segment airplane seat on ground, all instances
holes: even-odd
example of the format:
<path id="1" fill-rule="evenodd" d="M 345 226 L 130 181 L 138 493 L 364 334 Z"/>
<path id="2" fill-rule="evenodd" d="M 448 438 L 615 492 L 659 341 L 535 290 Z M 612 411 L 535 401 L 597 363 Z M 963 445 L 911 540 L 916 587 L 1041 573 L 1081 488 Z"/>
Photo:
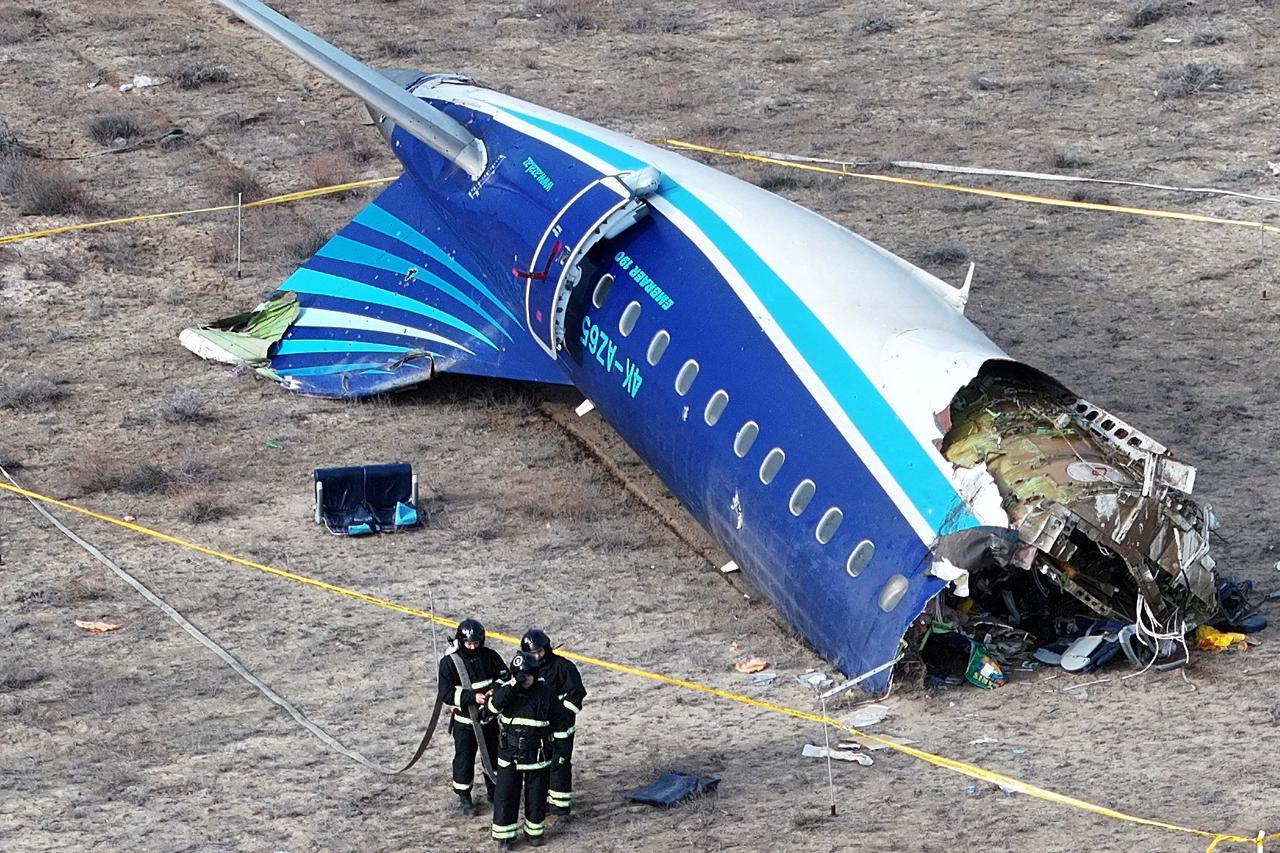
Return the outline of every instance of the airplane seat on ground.
<path id="1" fill-rule="evenodd" d="M 336 535 L 360 535 L 376 532 L 388 532 L 415 526 L 421 521 L 417 509 L 417 478 L 408 462 L 378 465 L 322 468 L 314 470 L 313 478 L 315 491 L 315 520 Z"/>

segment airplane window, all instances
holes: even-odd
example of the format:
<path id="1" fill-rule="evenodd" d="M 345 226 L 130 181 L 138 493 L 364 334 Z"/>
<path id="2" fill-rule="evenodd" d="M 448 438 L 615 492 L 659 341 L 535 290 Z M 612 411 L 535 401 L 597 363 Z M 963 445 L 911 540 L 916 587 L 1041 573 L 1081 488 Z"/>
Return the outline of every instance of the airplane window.
<path id="1" fill-rule="evenodd" d="M 631 301 L 624 310 L 619 322 L 619 330 L 623 337 L 629 336 L 634 329 L 641 312 L 641 307 L 640 303 L 636 301 Z"/>
<path id="2" fill-rule="evenodd" d="M 740 458 L 745 457 L 754 443 L 759 433 L 759 427 L 757 423 L 753 421 L 748 421 L 741 427 L 736 436 L 734 444 L 734 452 Z"/>
<path id="3" fill-rule="evenodd" d="M 879 595 L 878 604 L 881 610 L 887 613 L 892 611 L 901 601 L 908 589 L 910 583 L 902 574 L 895 574 L 886 582 Z"/>
<path id="4" fill-rule="evenodd" d="M 843 518 L 843 513 L 839 508 L 833 507 L 827 510 L 819 521 L 816 530 L 816 538 L 822 544 L 827 544 L 841 525 Z"/>
<path id="5" fill-rule="evenodd" d="M 712 396 L 708 402 L 704 412 L 704 419 L 708 426 L 714 426 L 721 417 L 729 399 L 727 392 L 723 390 L 717 390 Z"/>
<path id="6" fill-rule="evenodd" d="M 647 353 L 647 359 L 650 365 L 656 366 L 664 355 L 671 339 L 670 334 L 664 330 L 660 330 L 654 336 L 650 343 Z"/>
<path id="7" fill-rule="evenodd" d="M 874 556 L 875 548 L 874 543 L 869 540 L 862 540 L 853 550 L 847 561 L 846 570 L 850 577 L 857 577 L 866 567 Z"/>
<path id="8" fill-rule="evenodd" d="M 812 480 L 806 479 L 800 482 L 794 490 L 790 500 L 790 510 L 793 515 L 798 517 L 802 514 L 809 504 L 813 497 L 816 490 L 816 486 Z"/>
<path id="9" fill-rule="evenodd" d="M 776 476 L 782 465 L 785 459 L 785 453 L 779 448 L 773 448 L 766 456 L 759 470 L 759 475 L 761 482 L 767 485 L 771 483 Z"/>
<path id="10" fill-rule="evenodd" d="M 686 395 L 690 389 L 699 371 L 699 364 L 694 360 L 690 359 L 684 363 L 676 377 L 675 386 L 677 393 L 681 396 Z"/>
<path id="11" fill-rule="evenodd" d="M 596 308 L 602 308 L 610 293 L 614 280 L 614 275 L 606 273 L 599 280 L 593 292 L 592 301 Z"/>

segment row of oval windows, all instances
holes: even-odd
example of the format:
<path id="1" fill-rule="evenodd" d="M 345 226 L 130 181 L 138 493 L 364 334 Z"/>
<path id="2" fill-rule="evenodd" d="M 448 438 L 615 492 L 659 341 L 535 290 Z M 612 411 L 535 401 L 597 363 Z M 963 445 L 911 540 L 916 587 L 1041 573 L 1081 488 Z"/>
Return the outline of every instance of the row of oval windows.
<path id="1" fill-rule="evenodd" d="M 881 591 L 877 605 L 886 612 L 891 611 L 907 592 L 908 582 L 902 575 L 894 575 Z M 864 539 L 855 546 L 846 563 L 846 572 L 852 577 L 857 577 L 871 561 L 875 550 L 874 542 Z M 816 483 L 807 478 L 801 481 L 792 492 L 788 507 L 793 516 L 799 517 L 809 505 L 816 492 Z M 825 545 L 830 541 L 843 521 L 843 512 L 837 507 L 831 507 L 823 514 L 815 530 L 816 540 Z M 776 446 L 767 453 L 758 471 L 762 484 L 769 485 L 776 478 L 786 458 L 785 452 Z M 733 447 L 736 457 L 745 458 L 759 434 L 759 424 L 748 420 L 737 432 Z M 711 394 L 702 417 L 708 426 L 715 426 L 721 418 L 729 400 L 729 394 L 722 388 Z M 679 368 L 674 383 L 677 394 L 683 397 L 689 393 L 700 369 L 697 360 L 689 359 Z M 658 330 L 650 341 L 645 358 L 651 366 L 656 366 L 664 356 L 671 341 L 671 335 L 665 330 Z M 619 333 L 624 337 L 630 336 L 634 330 L 642 310 L 641 302 L 631 301 L 624 309 L 619 320 Z M 593 291 L 592 302 L 597 309 L 602 308 L 614 283 L 613 274 L 604 274 Z"/>

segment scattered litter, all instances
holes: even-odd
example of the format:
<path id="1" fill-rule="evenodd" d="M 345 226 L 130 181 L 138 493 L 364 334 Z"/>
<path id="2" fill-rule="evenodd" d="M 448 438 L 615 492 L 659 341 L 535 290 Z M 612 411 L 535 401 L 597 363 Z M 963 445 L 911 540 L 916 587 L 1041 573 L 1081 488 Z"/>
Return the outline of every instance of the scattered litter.
<path id="1" fill-rule="evenodd" d="M 119 629 L 121 625 L 102 621 L 95 621 L 75 620 L 75 625 L 89 632 L 98 633 L 103 633 Z"/>
<path id="2" fill-rule="evenodd" d="M 737 671 L 748 674 L 760 672 L 768 668 L 769 663 L 761 658 L 751 658 L 749 659 L 737 662 L 734 666 Z"/>
<path id="3" fill-rule="evenodd" d="M 1063 690 L 1072 698 L 1078 700 L 1087 700 L 1089 695 L 1087 688 L 1081 687 L 1076 689 L 1067 688 Z"/>
<path id="4" fill-rule="evenodd" d="M 998 739 L 985 735 L 984 736 L 971 740 L 969 745 L 978 745 L 999 743 Z"/>
<path id="5" fill-rule="evenodd" d="M 729 561 L 720 567 L 719 571 L 723 574 L 727 574 L 739 571 L 740 569 L 739 565 L 734 561 Z"/>
<path id="6" fill-rule="evenodd" d="M 278 450 L 283 449 L 283 444 L 277 439 L 271 438 L 273 439 L 268 439 L 263 443 L 267 448 L 276 449 Z"/>
<path id="7" fill-rule="evenodd" d="M 1006 677 L 1002 669 L 995 659 L 984 645 L 974 642 L 973 649 L 965 675 L 966 679 L 976 686 L 986 689 L 995 689 L 1003 686 L 1006 682 Z"/>
<path id="8" fill-rule="evenodd" d="M 1280 177 L 1280 162 L 1272 162 L 1268 161 L 1267 165 L 1270 171 L 1273 176 Z M 1277 564 L 1277 569 L 1280 569 L 1280 563 Z"/>
<path id="9" fill-rule="evenodd" d="M 1000 784 L 999 787 L 1002 792 L 1006 794 L 1022 793 L 1022 789 L 1020 786 L 1011 784 Z"/>
<path id="10" fill-rule="evenodd" d="M 122 516 L 122 520 L 131 523 L 137 520 L 135 516 L 128 514 Z"/>
<path id="11" fill-rule="evenodd" d="M 1220 631 L 1210 626 L 1202 624 L 1197 627 L 1194 634 L 1197 650 L 1218 652 L 1233 647 L 1243 651 L 1247 646 L 1245 634 L 1241 633 Z"/>
<path id="12" fill-rule="evenodd" d="M 776 671 L 768 671 L 755 675 L 749 683 L 754 686 L 770 686 L 776 681 L 779 675 Z"/>
<path id="13" fill-rule="evenodd" d="M 839 721 L 844 724 L 856 729 L 867 728 L 882 721 L 891 714 L 891 709 L 887 706 L 876 704 L 866 705 L 843 717 Z"/>
<path id="14" fill-rule="evenodd" d="M 1026 752 L 1025 748 L 1013 748 L 1012 753 L 1016 755 L 1024 755 Z"/>
<path id="15" fill-rule="evenodd" d="M 628 800 L 654 806 L 669 807 L 688 797 L 715 791 L 720 779 L 704 778 L 682 773 L 663 773 L 653 782 L 639 789 L 629 792 L 624 795 Z"/>
<path id="16" fill-rule="evenodd" d="M 978 790 L 977 785 L 968 785 L 965 790 L 966 794 L 972 796 L 977 794 Z"/>
<path id="17" fill-rule="evenodd" d="M 103 81 L 101 77 L 97 77 L 87 85 L 87 89 L 93 89 L 100 85 Z"/>
<path id="18" fill-rule="evenodd" d="M 829 757 L 834 760 L 854 762 L 864 766 L 871 766 L 875 763 L 872 758 L 854 749 L 849 749 L 836 747 L 831 749 L 811 744 L 805 744 L 802 750 L 803 757 L 818 758 L 825 758 Z"/>
<path id="19" fill-rule="evenodd" d="M 140 89 L 156 86 L 163 82 L 160 78 L 155 78 L 145 75 L 135 75 L 132 79 L 132 84 L 133 88 Z"/>
<path id="20" fill-rule="evenodd" d="M 1178 38 L 1170 37 L 1166 37 L 1162 39 L 1162 43 L 1171 44 L 1178 44 L 1182 43 L 1182 39 Z"/>
<path id="21" fill-rule="evenodd" d="M 812 670 L 802 675 L 796 676 L 797 682 L 816 690 L 822 690 L 834 684 L 833 680 L 821 672 Z"/>

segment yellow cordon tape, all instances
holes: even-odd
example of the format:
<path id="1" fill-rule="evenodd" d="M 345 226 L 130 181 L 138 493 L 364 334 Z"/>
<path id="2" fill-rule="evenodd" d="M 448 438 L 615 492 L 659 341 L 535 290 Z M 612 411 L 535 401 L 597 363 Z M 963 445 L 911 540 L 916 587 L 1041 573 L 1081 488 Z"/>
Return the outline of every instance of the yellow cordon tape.
<path id="1" fill-rule="evenodd" d="M 246 209 L 285 203 L 392 182 L 396 177 L 371 179 L 300 191 L 258 200 L 238 205 L 234 204 L 203 208 L 140 215 L 64 226 L 19 234 L 0 236 L 0 245 L 13 243 L 65 233 L 98 228 L 107 226 L 142 222 L 200 214 Z"/>
<path id="2" fill-rule="evenodd" d="M 1280 226 L 1268 225 L 1262 222 L 1208 216 L 1182 212 L 1124 206 L 994 190 L 937 182 L 925 181 L 879 174 L 855 172 L 843 167 L 839 168 L 705 146 L 680 140 L 664 138 L 657 141 L 673 148 L 767 164 L 782 167 L 922 188 L 937 189 L 1034 204 L 1091 210 L 1202 223 L 1226 225 L 1256 229 L 1266 232 L 1280 233 Z"/>
<path id="3" fill-rule="evenodd" d="M 1267 841 L 1280 839 L 1280 833 L 1250 837 L 1208 831 L 1131 815 L 1057 792 L 1006 775 L 878 737 L 827 717 L 635 667 L 577 653 L 557 651 L 569 659 L 645 679 L 747 705 L 805 721 L 833 726 L 925 762 L 1052 803 L 1135 824 L 1193 835 L 1211 840 L 1207 853 L 1214 851 L 1223 843 L 1255 845 L 1260 852 Z M 206 555 L 452 628 L 457 628 L 457 621 L 303 575 L 272 567 L 180 539 L 165 533 L 18 487 L 0 482 L 0 489 L 73 512 Z M 489 630 L 486 635 L 510 644 L 519 644 L 519 638 Z"/>
<path id="4" fill-rule="evenodd" d="M 794 161 L 778 157 L 721 149 L 669 138 L 660 138 L 656 142 L 678 149 L 814 172 L 929 189 L 937 189 L 1034 204 L 1090 210 L 1193 222 L 1251 228 L 1270 233 L 1280 233 L 1280 227 L 1261 222 L 1208 216 L 1182 212 L 1124 206 L 1010 192 L 852 171 L 847 168 Z M 0 236 L 0 245 L 107 226 L 141 222 L 200 214 L 222 212 L 285 203 L 392 182 L 397 177 L 385 177 L 300 191 L 246 203 L 141 215 L 71 225 L 11 235 Z"/>

